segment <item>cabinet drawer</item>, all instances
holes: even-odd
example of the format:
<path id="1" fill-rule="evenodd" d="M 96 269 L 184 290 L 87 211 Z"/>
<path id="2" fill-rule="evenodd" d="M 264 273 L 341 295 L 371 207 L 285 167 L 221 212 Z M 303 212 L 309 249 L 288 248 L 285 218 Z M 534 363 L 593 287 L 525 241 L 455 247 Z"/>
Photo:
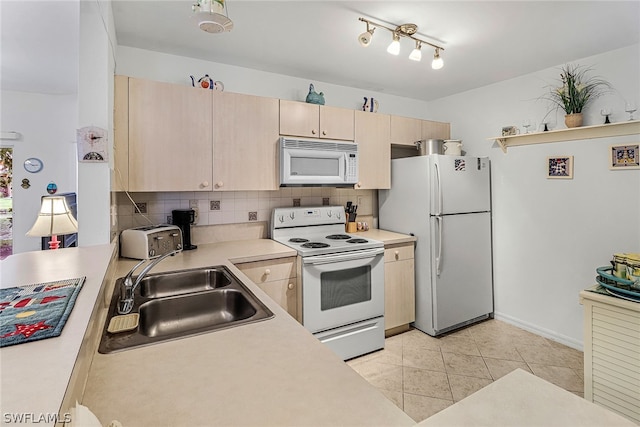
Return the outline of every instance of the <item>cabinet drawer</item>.
<path id="1" fill-rule="evenodd" d="M 255 283 L 257 284 L 292 278 L 296 276 L 296 269 L 295 267 L 296 257 L 290 257 L 288 258 L 276 259 L 246 263 L 236 264 L 236 267 L 240 270 Z"/>
<path id="2" fill-rule="evenodd" d="M 393 246 L 385 248 L 385 263 L 390 262 L 400 261 L 414 258 L 414 247 L 413 244 Z"/>

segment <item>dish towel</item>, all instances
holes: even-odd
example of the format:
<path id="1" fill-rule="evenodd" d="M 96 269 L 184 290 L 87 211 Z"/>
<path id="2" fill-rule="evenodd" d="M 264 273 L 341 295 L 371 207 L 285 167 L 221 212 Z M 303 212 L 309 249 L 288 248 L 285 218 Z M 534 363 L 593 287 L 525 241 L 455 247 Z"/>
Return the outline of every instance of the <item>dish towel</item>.
<path id="1" fill-rule="evenodd" d="M 71 279 L 10 288 L 0 289 L 0 347 L 4 347 L 59 336 L 72 310 L 86 277 Z"/>

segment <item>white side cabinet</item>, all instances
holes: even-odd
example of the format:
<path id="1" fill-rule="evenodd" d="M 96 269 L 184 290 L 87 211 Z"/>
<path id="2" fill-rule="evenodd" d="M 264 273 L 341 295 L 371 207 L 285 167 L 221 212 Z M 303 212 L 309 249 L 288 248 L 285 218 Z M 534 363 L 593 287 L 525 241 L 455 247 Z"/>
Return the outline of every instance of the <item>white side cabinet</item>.
<path id="1" fill-rule="evenodd" d="M 640 303 L 625 300 L 588 291 L 581 291 L 580 301 L 584 308 L 584 398 L 605 407 L 628 418 L 636 423 L 640 423 Z"/>

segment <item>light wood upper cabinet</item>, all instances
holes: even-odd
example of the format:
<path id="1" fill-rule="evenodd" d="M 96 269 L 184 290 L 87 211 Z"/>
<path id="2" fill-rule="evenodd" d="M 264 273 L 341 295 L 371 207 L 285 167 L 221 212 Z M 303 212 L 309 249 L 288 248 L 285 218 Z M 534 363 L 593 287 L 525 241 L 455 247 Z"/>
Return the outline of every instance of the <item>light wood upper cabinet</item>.
<path id="1" fill-rule="evenodd" d="M 390 188 L 390 165 L 391 153 L 389 140 L 390 132 L 390 115 L 359 111 L 355 111 L 355 140 L 358 144 L 359 162 L 359 181 L 355 189 L 386 189 Z"/>
<path id="2" fill-rule="evenodd" d="M 422 140 L 435 139 L 439 139 L 446 140 L 450 139 L 450 123 L 422 120 Z"/>
<path id="3" fill-rule="evenodd" d="M 280 100 L 280 134 L 287 135 L 315 138 L 321 138 L 354 141 L 354 110 L 285 100 Z"/>
<path id="4" fill-rule="evenodd" d="M 390 142 L 394 144 L 414 146 L 416 142 L 422 139 L 422 120 L 418 119 L 391 115 Z"/>
<path id="5" fill-rule="evenodd" d="M 279 110 L 278 99 L 223 92 L 215 92 L 213 96 L 213 177 L 213 189 L 222 191 L 275 190 L 279 189 L 277 144 L 279 136 L 279 128 L 278 124 Z"/>
<path id="6" fill-rule="evenodd" d="M 213 158 L 212 153 L 212 95 L 210 91 L 179 85 L 129 78 L 129 191 L 211 191 Z"/>

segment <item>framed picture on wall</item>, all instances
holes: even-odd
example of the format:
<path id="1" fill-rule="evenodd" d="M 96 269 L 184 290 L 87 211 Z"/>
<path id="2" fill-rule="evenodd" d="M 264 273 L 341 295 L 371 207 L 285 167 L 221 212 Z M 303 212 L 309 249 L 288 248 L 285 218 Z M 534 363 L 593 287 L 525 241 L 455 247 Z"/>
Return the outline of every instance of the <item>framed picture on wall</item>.
<path id="1" fill-rule="evenodd" d="M 547 157 L 547 178 L 554 179 L 573 179 L 573 156 L 556 156 L 554 157 Z"/>
<path id="2" fill-rule="evenodd" d="M 617 170 L 640 169 L 640 149 L 639 151 L 640 144 L 628 144 L 624 145 L 614 145 L 610 146 L 609 168 L 612 170 Z"/>

